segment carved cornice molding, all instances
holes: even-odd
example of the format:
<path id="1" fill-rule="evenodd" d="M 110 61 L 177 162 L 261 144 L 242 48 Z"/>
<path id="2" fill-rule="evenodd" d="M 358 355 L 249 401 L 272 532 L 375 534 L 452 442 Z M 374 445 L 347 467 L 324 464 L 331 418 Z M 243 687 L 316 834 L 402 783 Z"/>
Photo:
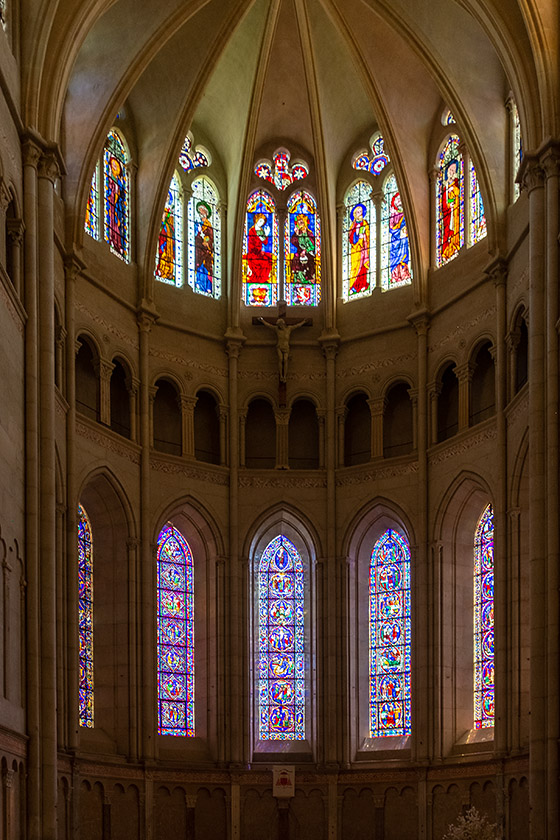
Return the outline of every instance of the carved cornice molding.
<path id="1" fill-rule="evenodd" d="M 362 365 L 342 369 L 337 372 L 337 378 L 344 378 L 360 376 L 366 373 L 378 371 L 389 367 L 411 361 L 416 361 L 417 357 L 416 351 L 408 353 L 404 353 L 392 358 L 385 358 L 377 359 Z M 380 379 L 377 376 L 377 381 Z"/>
<path id="2" fill-rule="evenodd" d="M 150 467 L 155 471 L 170 475 L 185 475 L 187 478 L 221 486 L 229 486 L 229 471 L 213 471 L 190 464 L 177 463 L 167 460 L 161 459 L 153 455 L 150 458 Z"/>
<path id="3" fill-rule="evenodd" d="M 113 322 L 105 320 L 104 318 L 92 312 L 82 301 L 76 303 L 76 310 L 87 316 L 88 319 L 102 327 L 121 341 L 126 344 L 137 349 L 138 347 L 138 341 L 136 337 L 133 337 L 119 329 L 115 326 Z"/>
<path id="4" fill-rule="evenodd" d="M 307 489 L 326 488 L 327 484 L 326 477 L 320 476 L 300 476 L 288 474 L 280 476 L 274 474 L 269 476 L 253 475 L 248 475 L 244 474 L 239 476 L 238 486 L 245 488 L 294 488 Z"/>
<path id="5" fill-rule="evenodd" d="M 411 461 L 403 464 L 396 464 L 393 466 L 366 467 L 359 471 L 353 471 L 349 474 L 339 474 L 336 480 L 336 485 L 340 487 L 371 483 L 404 475 L 412 475 L 418 472 L 418 461 Z"/>
<path id="6" fill-rule="evenodd" d="M 429 462 L 430 466 L 434 466 L 464 453 L 488 441 L 496 439 L 497 433 L 495 426 L 493 426 L 477 433 L 471 435 L 463 439 L 459 442 L 453 443 L 434 454 L 429 456 Z"/>
<path id="7" fill-rule="evenodd" d="M 493 305 L 480 313 L 479 315 L 467 322 L 457 325 L 453 332 L 449 333 L 434 344 L 428 345 L 428 352 L 433 353 L 450 342 L 456 342 L 459 337 L 464 333 L 472 329 L 482 322 L 496 315 L 496 306 Z"/>
<path id="8" fill-rule="evenodd" d="M 88 440 L 122 457 L 135 464 L 140 465 L 140 454 L 139 447 L 135 444 L 131 442 L 122 444 L 113 438 L 113 433 L 105 432 L 101 426 L 98 428 L 93 428 L 79 420 L 76 420 L 76 431 L 79 436 Z"/>

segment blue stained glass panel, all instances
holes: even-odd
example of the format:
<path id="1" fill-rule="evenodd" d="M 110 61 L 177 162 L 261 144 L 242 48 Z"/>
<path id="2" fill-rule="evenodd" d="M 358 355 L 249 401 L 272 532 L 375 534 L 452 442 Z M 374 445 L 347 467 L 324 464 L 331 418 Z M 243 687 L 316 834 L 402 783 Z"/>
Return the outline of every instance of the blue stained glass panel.
<path id="1" fill-rule="evenodd" d="M 258 570 L 258 675 L 257 680 L 259 735 L 260 740 L 305 740 L 305 671 L 304 618 L 304 572 L 301 558 L 294 544 L 285 536 L 277 536 L 268 545 L 262 555 Z"/>
<path id="2" fill-rule="evenodd" d="M 89 519 L 83 505 L 78 505 L 78 583 L 79 589 L 78 612 L 79 644 L 79 725 L 90 728 L 94 727 L 94 682 L 93 659 L 93 547 L 91 527 Z"/>
<path id="3" fill-rule="evenodd" d="M 410 582 L 410 551 L 406 538 L 390 528 L 377 541 L 372 552 L 370 564 L 369 613 L 370 737 L 405 736 L 411 734 L 411 635 Z"/>
<path id="4" fill-rule="evenodd" d="M 494 726 L 494 550 L 493 546 L 494 540 L 493 509 L 489 504 L 483 512 L 476 529 L 474 544 L 474 727 L 478 729 Z"/>
<path id="5" fill-rule="evenodd" d="M 219 299 L 221 288 L 221 220 L 218 194 L 206 178 L 200 177 L 193 181 L 191 185 L 192 194 L 188 204 L 188 282 L 194 292 Z"/>
<path id="6" fill-rule="evenodd" d="M 104 237 L 113 253 L 125 261 L 129 261 L 129 179 L 125 149 L 124 145 L 117 132 L 111 130 L 107 138 L 104 151 Z"/>
<path id="7" fill-rule="evenodd" d="M 194 570 L 192 553 L 182 534 L 169 523 L 159 534 L 157 552 L 157 669 L 158 703 L 158 733 L 166 735 L 195 737 L 194 699 Z"/>
<path id="8" fill-rule="evenodd" d="M 408 231 L 400 194 L 395 176 L 391 175 L 386 181 L 383 194 L 381 227 L 381 285 L 384 290 L 411 283 L 412 277 Z"/>

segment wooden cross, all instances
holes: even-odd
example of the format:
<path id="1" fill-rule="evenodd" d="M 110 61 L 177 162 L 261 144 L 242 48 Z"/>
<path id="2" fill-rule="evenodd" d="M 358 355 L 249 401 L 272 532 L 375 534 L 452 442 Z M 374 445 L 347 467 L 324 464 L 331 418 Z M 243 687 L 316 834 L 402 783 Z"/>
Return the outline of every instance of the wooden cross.
<path id="1" fill-rule="evenodd" d="M 279 407 L 285 407 L 287 403 L 286 389 L 287 367 L 289 352 L 289 335 L 294 327 L 305 326 L 312 326 L 313 322 L 312 318 L 304 319 L 300 319 L 290 318 L 286 316 L 286 301 L 279 301 L 278 308 L 278 314 L 276 318 L 267 318 L 253 317 L 252 321 L 253 325 L 264 325 L 276 330 L 277 334 L 277 350 L 279 358 Z M 285 326 L 280 330 L 278 322 L 281 318 Z M 292 328 L 286 330 L 285 327 Z"/>

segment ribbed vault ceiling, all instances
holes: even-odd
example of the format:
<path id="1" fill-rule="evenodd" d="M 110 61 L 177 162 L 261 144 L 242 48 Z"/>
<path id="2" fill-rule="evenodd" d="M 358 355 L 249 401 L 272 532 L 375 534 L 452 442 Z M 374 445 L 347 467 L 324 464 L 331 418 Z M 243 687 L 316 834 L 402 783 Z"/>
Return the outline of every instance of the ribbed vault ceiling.
<path id="1" fill-rule="evenodd" d="M 163 199 L 185 133 L 190 128 L 209 145 L 224 174 L 230 233 L 238 226 L 256 152 L 278 139 L 303 149 L 316 168 L 322 215 L 327 227 L 335 224 L 335 210 L 343 185 L 339 172 L 377 126 L 385 136 L 407 209 L 413 246 L 421 264 L 429 264 L 428 180 L 437 118 L 445 103 L 451 107 L 474 157 L 486 200 L 491 248 L 500 246 L 498 219 L 507 202 L 506 125 L 505 97 L 512 88 L 519 104 L 527 147 L 536 146 L 555 126 L 554 68 L 543 67 L 542 55 L 555 50 L 557 3 L 522 0 L 198 0 L 167 0 L 159 5 L 143 0 L 45 0 L 29 17 L 29 32 L 35 31 L 34 53 L 24 55 L 24 120 L 50 140 L 60 141 L 67 168 L 64 197 L 70 212 L 69 241 L 80 239 L 83 209 L 92 169 L 117 111 L 124 107 L 135 132 L 130 144 L 138 167 L 138 264 L 151 267 Z M 533 61 L 533 48 L 539 44 L 539 61 Z"/>

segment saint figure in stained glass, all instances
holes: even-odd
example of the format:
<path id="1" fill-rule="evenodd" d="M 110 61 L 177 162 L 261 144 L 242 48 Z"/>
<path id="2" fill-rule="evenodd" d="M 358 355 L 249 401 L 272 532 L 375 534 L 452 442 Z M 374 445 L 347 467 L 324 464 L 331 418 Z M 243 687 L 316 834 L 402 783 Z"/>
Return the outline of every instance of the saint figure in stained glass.
<path id="1" fill-rule="evenodd" d="M 94 727 L 94 679 L 93 656 L 93 547 L 91 525 L 84 506 L 78 505 L 78 588 L 79 666 L 79 725 L 90 728 Z"/>
<path id="2" fill-rule="evenodd" d="M 155 276 L 159 279 L 177 285 L 181 285 L 182 259 L 182 203 L 180 186 L 178 178 L 175 174 L 171 181 L 164 209 L 159 237 L 156 261 Z"/>
<path id="3" fill-rule="evenodd" d="M 410 550 L 406 538 L 390 528 L 377 541 L 372 551 L 370 567 L 369 610 L 370 737 L 405 736 L 411 734 L 411 622 L 410 599 Z"/>
<path id="4" fill-rule="evenodd" d="M 343 263 L 343 298 L 347 300 L 365 296 L 371 293 L 375 275 L 375 251 L 376 229 L 375 207 L 371 198 L 372 187 L 364 181 L 360 181 L 352 187 L 346 195 L 342 245 Z"/>
<path id="5" fill-rule="evenodd" d="M 105 239 L 109 244 L 112 252 L 126 261 L 128 257 L 129 234 L 128 229 L 128 205 L 129 197 L 127 163 L 124 145 L 116 131 L 111 131 L 107 138 L 104 154 L 104 186 L 105 216 L 104 235 Z"/>
<path id="6" fill-rule="evenodd" d="M 248 198 L 244 233 L 243 262 L 243 299 L 246 304 L 252 306 L 274 306 L 277 301 L 277 280 L 279 245 L 278 224 L 274 200 L 270 194 L 262 190 L 256 190 Z"/>
<path id="7" fill-rule="evenodd" d="M 493 510 L 490 504 L 485 509 L 477 526 L 474 543 L 474 728 L 486 728 L 494 725 L 494 553 L 493 549 L 494 539 Z"/>
<path id="8" fill-rule="evenodd" d="M 189 283 L 195 292 L 216 298 L 220 295 L 221 275 L 221 251 L 220 244 L 221 224 L 217 193 L 205 176 L 193 181 L 191 187 L 192 193 L 188 208 L 188 243 L 189 265 Z"/>
<path id="9" fill-rule="evenodd" d="M 443 265 L 456 256 L 460 249 L 464 244 L 464 193 L 463 158 L 459 150 L 459 139 L 456 135 L 452 135 L 445 145 L 440 155 L 437 185 L 437 253 L 438 265 Z"/>
<path id="10" fill-rule="evenodd" d="M 412 278 L 411 270 L 408 232 L 400 193 L 398 189 L 395 176 L 391 175 L 387 180 L 385 185 L 382 208 L 382 258 L 381 263 L 382 285 L 384 289 L 410 283 Z"/>
<path id="11" fill-rule="evenodd" d="M 285 232 L 285 294 L 288 305 L 317 305 L 320 301 L 321 292 L 320 283 L 321 252 L 320 223 L 316 210 L 315 200 L 308 192 L 300 191 L 293 194 L 288 203 L 288 215 Z"/>
<path id="12" fill-rule="evenodd" d="M 294 544 L 285 536 L 277 536 L 268 544 L 259 562 L 257 579 L 258 595 L 258 644 L 257 663 L 258 730 L 260 740 L 305 740 L 305 724 L 304 571 L 301 558 Z"/>
<path id="13" fill-rule="evenodd" d="M 184 537 L 172 524 L 168 523 L 159 534 L 157 546 L 157 673 L 158 695 L 158 732 L 163 735 L 182 736 L 195 736 L 194 659 L 194 570 L 192 553 Z"/>

